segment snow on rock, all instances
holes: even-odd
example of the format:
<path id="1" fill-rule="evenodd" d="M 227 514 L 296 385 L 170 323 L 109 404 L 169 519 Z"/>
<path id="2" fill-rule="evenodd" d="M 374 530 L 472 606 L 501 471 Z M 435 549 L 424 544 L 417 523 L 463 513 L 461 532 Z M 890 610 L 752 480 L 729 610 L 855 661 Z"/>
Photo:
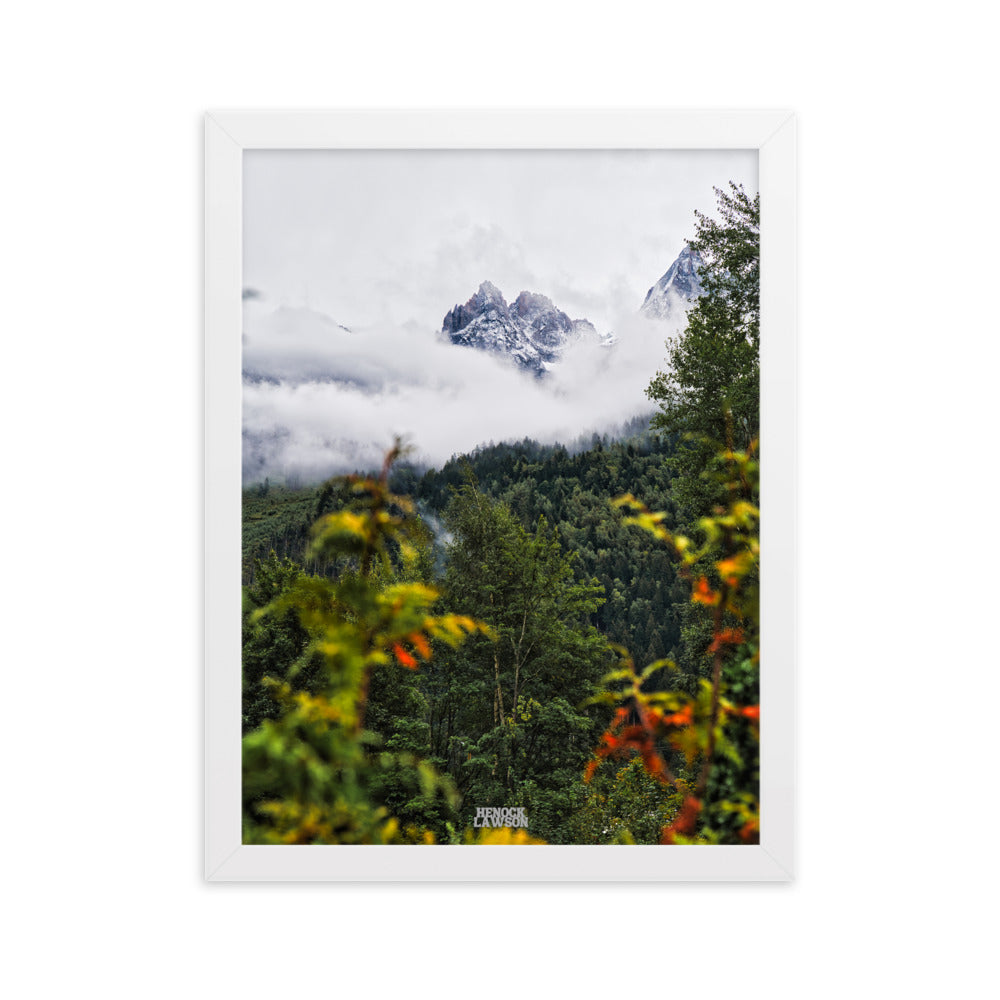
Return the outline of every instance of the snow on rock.
<path id="1" fill-rule="evenodd" d="M 686 311 L 703 292 L 697 269 L 703 262 L 699 253 L 686 246 L 667 271 L 648 292 L 639 313 L 650 319 L 667 319 L 677 316 L 679 310 Z"/>
<path id="2" fill-rule="evenodd" d="M 490 281 L 484 281 L 474 295 L 464 304 L 458 304 L 445 315 L 441 332 L 447 335 L 452 343 L 505 355 L 540 378 L 556 364 L 567 347 L 584 340 L 598 341 L 598 334 L 588 320 L 574 320 L 557 308 L 547 296 L 523 290 L 509 306 L 500 291 Z"/>

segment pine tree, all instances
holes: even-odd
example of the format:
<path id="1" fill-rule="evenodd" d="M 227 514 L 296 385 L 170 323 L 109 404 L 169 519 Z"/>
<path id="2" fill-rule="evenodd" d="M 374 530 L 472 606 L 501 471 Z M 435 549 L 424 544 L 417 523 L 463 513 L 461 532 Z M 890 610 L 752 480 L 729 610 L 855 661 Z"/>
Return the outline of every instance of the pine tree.
<path id="1" fill-rule="evenodd" d="M 720 445 L 744 451 L 759 437 L 760 257 L 760 194 L 750 197 L 741 186 L 731 183 L 729 193 L 716 188 L 719 220 L 697 213 L 696 236 L 688 243 L 703 259 L 698 271 L 704 292 L 690 312 L 686 329 L 667 343 L 669 364 L 652 379 L 645 394 L 659 404 L 660 412 L 653 418 L 653 426 L 684 437 L 671 461 L 679 475 L 672 489 L 683 519 L 690 526 L 726 499 L 703 475 Z"/>

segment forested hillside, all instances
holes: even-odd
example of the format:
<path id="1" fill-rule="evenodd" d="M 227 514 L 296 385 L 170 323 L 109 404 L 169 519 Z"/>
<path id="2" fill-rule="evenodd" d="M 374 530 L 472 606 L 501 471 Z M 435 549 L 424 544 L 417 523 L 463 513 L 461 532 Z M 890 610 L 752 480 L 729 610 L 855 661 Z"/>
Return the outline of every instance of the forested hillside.
<path id="1" fill-rule="evenodd" d="M 523 529 L 533 530 L 542 518 L 555 532 L 565 552 L 574 553 L 574 572 L 579 580 L 597 579 L 607 600 L 589 618 L 612 642 L 628 646 L 640 660 L 649 661 L 675 653 L 680 631 L 674 606 L 685 600 L 685 589 L 677 584 L 668 553 L 649 546 L 639 533 L 626 527 L 607 499 L 628 492 L 644 497 L 652 507 L 668 512 L 672 507 L 669 487 L 671 471 L 665 460 L 673 450 L 663 437 L 648 433 L 613 443 L 596 442 L 590 450 L 570 455 L 565 448 L 540 445 L 531 441 L 490 446 L 419 476 L 413 469 L 402 468 L 391 479 L 395 492 L 412 496 L 429 524 L 437 527 L 439 563 L 444 557 L 442 518 L 456 491 L 470 483 L 491 499 L 503 502 Z M 293 490 L 280 487 L 248 490 L 244 497 L 244 583 L 253 582 L 253 560 L 270 552 L 302 562 L 312 524 L 328 502 L 320 488 Z"/>
<path id="2" fill-rule="evenodd" d="M 397 446 L 379 470 L 300 489 L 265 482 L 245 489 L 243 500 L 245 841 L 297 843 L 748 843 L 757 837 L 758 654 L 757 650 L 758 202 L 734 187 L 718 194 L 720 219 L 699 218 L 691 246 L 704 293 L 692 307 L 686 331 L 666 346 L 667 365 L 650 380 L 648 398 L 660 407 L 652 423 L 628 428 L 619 440 L 594 436 L 584 448 L 521 442 L 489 444 L 433 470 L 407 466 Z"/>

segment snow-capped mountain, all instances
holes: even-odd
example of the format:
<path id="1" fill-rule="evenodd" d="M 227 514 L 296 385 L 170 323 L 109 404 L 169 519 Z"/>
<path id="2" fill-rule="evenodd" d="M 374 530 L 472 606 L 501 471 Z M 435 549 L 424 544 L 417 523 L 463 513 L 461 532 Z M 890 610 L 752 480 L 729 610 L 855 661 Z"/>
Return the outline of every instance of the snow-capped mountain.
<path id="1" fill-rule="evenodd" d="M 567 347 L 582 340 L 598 341 L 597 331 L 588 320 L 574 320 L 560 310 L 544 295 L 523 291 L 508 305 L 499 289 L 488 281 L 484 281 L 474 295 L 464 304 L 457 305 L 444 316 L 442 331 L 453 344 L 472 347 L 509 356 L 521 367 L 541 376 L 559 359 Z"/>
<path id="2" fill-rule="evenodd" d="M 686 246 L 667 271 L 648 292 L 639 313 L 651 319 L 667 319 L 678 316 L 678 310 L 686 311 L 703 292 L 697 269 L 703 263 L 699 253 Z"/>

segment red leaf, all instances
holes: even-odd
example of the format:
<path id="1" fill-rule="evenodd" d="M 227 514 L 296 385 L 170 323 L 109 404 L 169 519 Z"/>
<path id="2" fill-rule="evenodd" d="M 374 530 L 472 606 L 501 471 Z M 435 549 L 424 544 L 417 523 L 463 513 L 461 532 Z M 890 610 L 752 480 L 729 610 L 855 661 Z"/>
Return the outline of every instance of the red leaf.
<path id="1" fill-rule="evenodd" d="M 689 704 L 676 713 L 664 717 L 664 723 L 673 726 L 686 726 L 691 724 L 693 720 L 693 706 Z"/>
<path id="2" fill-rule="evenodd" d="M 417 667 L 417 660 L 401 646 L 396 642 L 393 646 L 393 650 L 398 661 L 402 665 L 408 668 L 413 669 Z"/>
<path id="3" fill-rule="evenodd" d="M 692 596 L 692 600 L 697 603 L 702 603 L 711 606 L 718 604 L 720 595 L 711 588 L 706 578 L 702 576 L 696 583 Z"/>
<path id="4" fill-rule="evenodd" d="M 661 844 L 675 844 L 675 835 L 689 836 L 694 833 L 696 821 L 702 807 L 701 801 L 691 795 L 684 800 L 680 811 L 674 821 L 663 829 L 661 837 Z"/>
<path id="5" fill-rule="evenodd" d="M 743 640 L 744 636 L 742 629 L 729 628 L 725 628 L 716 633 L 712 642 L 709 648 L 709 652 L 716 652 L 725 644 L 739 645 Z"/>

